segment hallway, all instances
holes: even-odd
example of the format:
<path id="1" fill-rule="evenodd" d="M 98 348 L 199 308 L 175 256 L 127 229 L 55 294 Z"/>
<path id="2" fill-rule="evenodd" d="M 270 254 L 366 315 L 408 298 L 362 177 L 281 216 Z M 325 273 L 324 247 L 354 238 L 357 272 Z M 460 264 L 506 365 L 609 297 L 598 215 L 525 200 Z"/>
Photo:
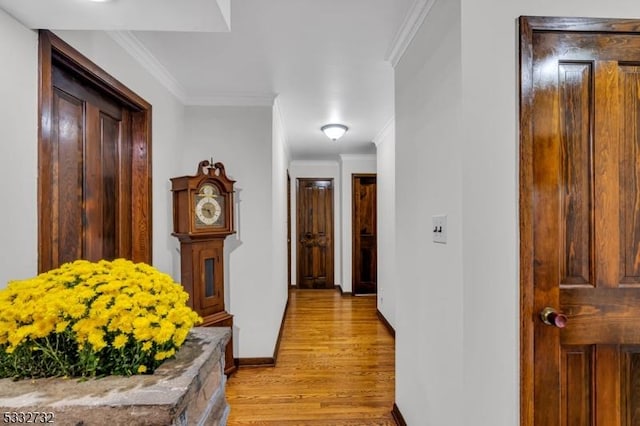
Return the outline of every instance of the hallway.
<path id="1" fill-rule="evenodd" d="M 252 424 L 279 425 L 395 425 L 390 413 L 394 402 L 394 340 L 376 316 L 376 299 L 372 297 L 359 297 L 341 296 L 338 291 L 295 290 L 291 292 L 276 367 L 254 368 L 241 368 L 227 382 L 226 394 L 231 410 L 228 426 Z"/>

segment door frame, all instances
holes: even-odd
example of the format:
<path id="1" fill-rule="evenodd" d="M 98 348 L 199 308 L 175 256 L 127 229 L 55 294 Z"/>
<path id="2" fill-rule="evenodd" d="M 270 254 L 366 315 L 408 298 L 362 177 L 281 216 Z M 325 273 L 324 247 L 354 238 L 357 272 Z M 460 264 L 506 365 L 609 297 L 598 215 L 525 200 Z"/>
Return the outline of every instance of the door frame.
<path id="1" fill-rule="evenodd" d="M 101 90 L 109 94 L 131 109 L 132 123 L 132 178 L 131 211 L 131 256 L 134 261 L 152 263 L 152 192 L 151 125 L 152 109 L 151 105 L 57 36 L 48 30 L 39 30 L 39 88 L 38 111 L 39 120 L 38 137 L 38 272 L 45 272 L 53 267 L 51 256 L 53 243 L 47 215 L 43 214 L 43 205 L 47 204 L 47 190 L 50 186 L 52 173 L 48 147 L 51 146 L 53 106 L 53 84 L 52 80 L 53 58 L 79 76 Z"/>
<path id="2" fill-rule="evenodd" d="M 534 33 L 543 31 L 610 32 L 640 34 L 640 20 L 622 19 L 534 17 L 520 16 L 519 21 L 519 154 L 519 203 L 520 265 L 519 269 L 520 313 L 520 426 L 534 426 L 534 322 L 538 320 L 538 316 L 534 309 L 534 254 L 533 227 L 534 223 L 533 210 L 533 165 L 532 161 L 533 149 L 533 43 Z"/>

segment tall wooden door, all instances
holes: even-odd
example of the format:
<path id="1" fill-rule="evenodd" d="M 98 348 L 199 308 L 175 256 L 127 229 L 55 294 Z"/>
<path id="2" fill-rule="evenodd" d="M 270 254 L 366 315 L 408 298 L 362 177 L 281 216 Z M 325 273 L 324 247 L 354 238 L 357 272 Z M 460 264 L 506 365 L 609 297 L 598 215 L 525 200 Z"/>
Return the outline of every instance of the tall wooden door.
<path id="1" fill-rule="evenodd" d="M 100 94 L 90 86 L 75 79 L 72 73 L 54 63 L 53 72 L 53 132 L 52 136 L 53 164 L 57 170 L 55 183 L 52 188 L 52 197 L 57 210 L 58 220 L 54 220 L 52 229 L 58 242 L 55 258 L 58 264 L 79 259 L 98 260 L 115 258 L 118 251 L 117 219 L 130 224 L 130 210 L 117 208 L 122 201 L 116 192 L 124 177 L 119 171 L 120 151 L 127 155 L 130 142 L 128 137 L 130 125 L 127 111 L 114 100 Z"/>
<path id="2" fill-rule="evenodd" d="M 151 262 L 151 201 L 149 137 L 149 106 L 51 33 L 42 32 L 40 42 L 41 68 L 41 130 L 39 158 L 39 221 L 39 267 L 42 272 L 77 259 L 98 260 L 122 257 L 138 261 Z"/>
<path id="3" fill-rule="evenodd" d="M 521 18 L 521 238 L 522 424 L 540 426 L 572 425 L 629 426 L 640 425 L 640 21 L 581 19 Z"/>
<path id="4" fill-rule="evenodd" d="M 375 294 L 377 290 L 377 231 L 376 174 L 357 174 L 352 176 L 352 230 L 353 236 L 352 255 L 352 286 L 354 294 Z"/>
<path id="5" fill-rule="evenodd" d="M 333 220 L 333 179 L 320 179 L 298 178 L 297 183 L 297 287 L 304 289 L 334 289 Z"/>
<path id="6" fill-rule="evenodd" d="M 291 269 L 292 265 L 291 260 L 291 230 L 292 226 L 291 215 L 291 180 L 290 175 L 287 169 L 287 285 L 288 289 L 292 284 L 291 275 Z"/>

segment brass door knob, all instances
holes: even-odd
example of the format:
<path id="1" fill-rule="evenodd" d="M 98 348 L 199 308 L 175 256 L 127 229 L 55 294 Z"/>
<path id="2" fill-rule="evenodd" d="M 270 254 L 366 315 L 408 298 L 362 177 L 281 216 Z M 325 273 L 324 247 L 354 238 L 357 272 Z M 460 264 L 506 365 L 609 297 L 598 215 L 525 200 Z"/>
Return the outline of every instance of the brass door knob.
<path id="1" fill-rule="evenodd" d="M 554 326 L 558 328 L 563 328 L 567 325 L 568 319 L 566 315 L 557 311 L 550 307 L 545 307 L 540 314 L 541 319 L 543 323 L 550 326 Z"/>

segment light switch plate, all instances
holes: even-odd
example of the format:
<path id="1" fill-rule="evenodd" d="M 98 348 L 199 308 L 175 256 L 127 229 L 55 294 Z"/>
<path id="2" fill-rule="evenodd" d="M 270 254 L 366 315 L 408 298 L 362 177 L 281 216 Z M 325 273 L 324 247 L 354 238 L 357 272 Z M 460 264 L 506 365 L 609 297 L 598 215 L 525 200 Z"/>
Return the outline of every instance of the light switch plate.
<path id="1" fill-rule="evenodd" d="M 447 240 L 447 215 L 437 215 L 432 217 L 432 226 L 433 242 L 436 243 L 446 244 Z"/>

